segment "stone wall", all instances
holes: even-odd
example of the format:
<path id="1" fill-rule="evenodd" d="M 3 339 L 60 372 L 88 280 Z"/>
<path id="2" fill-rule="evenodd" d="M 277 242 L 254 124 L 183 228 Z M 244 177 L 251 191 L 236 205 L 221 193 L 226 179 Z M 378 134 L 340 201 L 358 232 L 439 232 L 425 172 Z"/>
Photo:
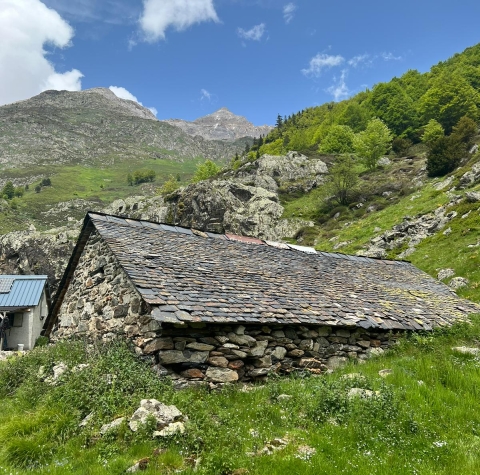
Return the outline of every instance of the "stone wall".
<path id="1" fill-rule="evenodd" d="M 398 335 L 381 331 L 369 332 L 361 328 L 351 328 L 299 325 L 216 325 L 200 323 L 192 323 L 182 326 L 157 322 L 150 314 L 151 310 L 131 283 L 104 241 L 95 232 L 89 239 L 78 264 L 61 308 L 59 322 L 52 335 L 53 340 L 72 337 L 82 337 L 91 341 L 95 339 L 110 340 L 118 336 L 127 338 L 133 343 L 136 353 L 150 360 L 161 377 L 169 374 L 179 387 L 187 384 L 218 383 L 264 379 L 271 373 L 287 374 L 296 371 L 319 373 L 339 367 L 350 359 L 366 360 L 369 356 L 380 354 L 397 339 Z"/>
<path id="2" fill-rule="evenodd" d="M 318 374 L 331 369 L 335 369 L 353 359 L 362 361 L 372 356 L 382 354 L 386 348 L 395 343 L 399 335 L 385 332 L 369 332 L 360 328 L 346 328 L 321 326 L 287 325 L 244 326 L 208 325 L 193 323 L 186 327 L 178 327 L 171 325 L 163 325 L 161 336 L 143 343 L 143 353 L 155 355 L 158 373 L 168 374 L 182 386 L 183 380 L 207 381 L 217 383 L 263 379 L 271 373 L 287 374 L 297 371 L 306 371 Z"/>
<path id="3" fill-rule="evenodd" d="M 107 340 L 128 332 L 131 325 L 142 328 L 142 323 L 148 324 L 152 320 L 148 313 L 148 309 L 140 295 L 133 286 L 104 241 L 100 237 L 97 233 L 93 233 L 87 243 L 73 276 L 59 313 L 59 321 L 51 336 L 52 341 L 73 336 Z"/>

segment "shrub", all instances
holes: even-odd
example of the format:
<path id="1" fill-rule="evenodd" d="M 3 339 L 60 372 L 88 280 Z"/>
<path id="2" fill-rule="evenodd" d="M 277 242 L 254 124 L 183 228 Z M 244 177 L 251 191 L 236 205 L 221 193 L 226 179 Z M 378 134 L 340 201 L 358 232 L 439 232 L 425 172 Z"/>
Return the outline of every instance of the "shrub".
<path id="1" fill-rule="evenodd" d="M 406 155 L 408 151 L 412 144 L 412 141 L 408 139 L 401 137 L 396 137 L 392 142 L 392 149 L 395 154 L 399 157 Z"/>
<path id="2" fill-rule="evenodd" d="M 218 174 L 222 170 L 216 163 L 211 160 L 207 159 L 204 163 L 197 165 L 197 169 L 191 181 L 194 183 L 204 180 L 206 180 Z"/>
<path id="3" fill-rule="evenodd" d="M 454 170 L 459 164 L 466 152 L 465 145 L 457 140 L 453 135 L 448 137 L 441 137 L 431 143 L 427 158 L 427 172 L 430 177 L 442 176 Z"/>
<path id="4" fill-rule="evenodd" d="M 2 195 L 6 198 L 4 199 L 9 199 L 9 200 L 13 198 L 15 194 L 15 188 L 12 182 L 10 181 L 8 181 L 3 188 L 2 193 Z"/>
<path id="5" fill-rule="evenodd" d="M 40 184 L 40 186 L 44 187 L 53 185 L 52 184 L 51 181 L 52 180 L 49 177 L 43 178 Z"/>
<path id="6" fill-rule="evenodd" d="M 158 192 L 162 195 L 166 195 L 172 193 L 178 189 L 180 185 L 179 182 L 175 176 L 171 175 L 170 175 L 168 180 L 164 182 L 164 183 Z"/>
<path id="7" fill-rule="evenodd" d="M 127 176 L 127 182 L 130 186 L 137 185 L 144 183 L 151 182 L 155 181 L 156 175 L 155 171 L 150 169 L 145 169 L 141 170 L 136 170 L 133 174 L 129 173 Z"/>

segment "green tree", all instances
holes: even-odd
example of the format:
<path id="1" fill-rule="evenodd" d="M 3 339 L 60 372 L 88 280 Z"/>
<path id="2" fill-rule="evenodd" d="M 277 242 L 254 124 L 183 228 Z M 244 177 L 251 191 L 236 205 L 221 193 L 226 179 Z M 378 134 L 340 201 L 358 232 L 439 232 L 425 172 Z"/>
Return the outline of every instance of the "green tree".
<path id="1" fill-rule="evenodd" d="M 128 173 L 127 176 L 127 182 L 129 186 L 133 186 L 134 184 L 133 175 L 130 173 Z"/>
<path id="2" fill-rule="evenodd" d="M 319 153 L 334 154 L 354 153 L 354 142 L 355 134 L 349 126 L 343 125 L 333 125 L 329 130 L 327 134 L 320 144 L 319 149 Z"/>
<path id="3" fill-rule="evenodd" d="M 361 131 L 365 129 L 368 123 L 370 115 L 366 107 L 357 103 L 358 102 L 351 101 L 340 116 L 338 120 L 339 124 L 348 126 L 356 133 Z"/>
<path id="4" fill-rule="evenodd" d="M 207 159 L 204 163 L 198 165 L 195 173 L 191 180 L 193 184 L 203 180 L 206 180 L 218 174 L 222 170 L 216 163 L 211 160 Z"/>
<path id="5" fill-rule="evenodd" d="M 354 146 L 356 152 L 364 161 L 368 169 L 372 170 L 376 168 L 379 159 L 388 152 L 392 139 L 392 135 L 389 129 L 382 120 L 375 118 L 369 122 L 365 131 L 359 133 L 355 135 Z"/>
<path id="6" fill-rule="evenodd" d="M 392 149 L 397 156 L 398 157 L 405 156 L 412 144 L 412 141 L 406 138 L 400 137 L 396 137 L 392 142 Z"/>
<path id="7" fill-rule="evenodd" d="M 10 181 L 8 181 L 4 186 L 2 191 L 2 195 L 7 199 L 10 200 L 14 198 L 15 194 L 15 188 L 12 182 Z"/>
<path id="8" fill-rule="evenodd" d="M 454 126 L 462 117 L 466 115 L 475 120 L 478 116 L 478 105 L 480 102 L 480 98 L 478 93 L 460 73 L 442 74 L 434 80 L 432 85 L 421 99 L 419 105 L 421 113 L 425 122 L 431 119 L 435 119 L 439 121 L 444 128 L 446 133 L 449 134 Z"/>
<path id="9" fill-rule="evenodd" d="M 453 128 L 451 136 L 456 140 L 464 144 L 468 150 L 474 143 L 474 139 L 477 134 L 478 130 L 478 125 L 470 118 L 464 115 Z"/>
<path id="10" fill-rule="evenodd" d="M 283 126 L 283 120 L 280 114 L 278 114 L 277 117 L 275 126 L 278 130 L 279 129 Z"/>
<path id="11" fill-rule="evenodd" d="M 421 138 L 423 143 L 429 146 L 445 135 L 444 129 L 440 123 L 434 119 L 430 119 L 428 123 L 424 128 L 424 132 Z"/>
<path id="12" fill-rule="evenodd" d="M 400 85 L 398 80 L 395 79 L 388 83 L 380 83 L 373 88 L 369 102 L 375 116 L 383 120 L 388 127 L 397 135 L 402 134 L 409 126 L 413 129 L 417 127 L 418 123 L 417 114 L 413 100 L 407 95 Z"/>
<path id="13" fill-rule="evenodd" d="M 442 136 L 428 146 L 430 149 L 427 156 L 427 174 L 432 177 L 437 176 L 442 176 L 454 170 L 459 165 L 461 160 L 466 155 L 466 149 L 465 145 L 452 136 Z"/>
<path id="14" fill-rule="evenodd" d="M 327 180 L 327 186 L 335 201 L 336 201 L 341 205 L 347 205 L 352 202 L 356 192 L 356 188 L 358 181 L 358 175 L 356 171 L 357 164 L 355 158 L 350 154 L 338 156 L 332 168 L 331 166 Z"/>
<path id="15" fill-rule="evenodd" d="M 168 180 L 164 182 L 162 186 L 158 192 L 162 195 L 166 195 L 172 193 L 178 189 L 180 185 L 178 181 L 175 176 L 171 174 Z"/>

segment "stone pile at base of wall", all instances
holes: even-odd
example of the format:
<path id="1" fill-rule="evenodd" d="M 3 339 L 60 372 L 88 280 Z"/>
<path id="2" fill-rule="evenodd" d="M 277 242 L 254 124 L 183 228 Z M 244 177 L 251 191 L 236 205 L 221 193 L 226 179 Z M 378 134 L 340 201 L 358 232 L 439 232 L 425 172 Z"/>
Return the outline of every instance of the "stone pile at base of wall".
<path id="1" fill-rule="evenodd" d="M 181 386 L 182 380 L 218 383 L 263 380 L 271 373 L 286 374 L 298 371 L 305 371 L 316 374 L 338 368 L 352 359 L 364 360 L 372 356 L 381 354 L 398 339 L 398 335 L 382 332 L 370 332 L 356 328 L 352 329 L 331 327 L 293 326 L 230 326 L 191 324 L 191 326 L 177 328 L 171 325 L 163 325 L 162 336 L 152 338 L 138 337 L 133 339 L 138 354 L 151 355 L 155 357 L 156 369 L 160 375 L 168 375 Z"/>

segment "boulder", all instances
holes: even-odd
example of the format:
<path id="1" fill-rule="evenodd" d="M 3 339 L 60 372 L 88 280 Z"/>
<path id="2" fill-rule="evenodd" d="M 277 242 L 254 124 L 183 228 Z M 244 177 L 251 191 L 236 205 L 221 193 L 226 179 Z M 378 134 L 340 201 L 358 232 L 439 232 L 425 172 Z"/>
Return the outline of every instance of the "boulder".
<path id="1" fill-rule="evenodd" d="M 453 276 L 454 274 L 455 276 L 455 271 L 452 269 L 448 268 L 446 269 L 442 269 L 438 272 L 437 276 L 438 280 L 443 280 Z"/>
<path id="2" fill-rule="evenodd" d="M 100 434 L 103 435 L 108 432 L 116 428 L 122 424 L 125 420 L 125 417 L 120 417 L 111 422 L 112 423 L 104 424 L 100 429 Z"/>
<path id="3" fill-rule="evenodd" d="M 469 283 L 468 279 L 461 277 L 455 277 L 450 281 L 449 285 L 452 289 L 456 290 L 461 288 L 467 286 Z"/>
<path id="4" fill-rule="evenodd" d="M 171 424 L 183 420 L 184 418 L 183 414 L 179 411 L 177 407 L 173 405 L 169 406 L 163 404 L 157 400 L 153 399 L 145 399 L 140 402 L 139 407 L 130 418 L 129 423 L 130 429 L 135 433 L 138 429 L 140 424 L 145 424 L 149 417 L 153 417 L 157 423 L 157 429 L 162 429 L 169 426 Z"/>
<path id="5" fill-rule="evenodd" d="M 475 203 L 480 201 L 480 192 L 476 192 L 472 191 L 471 192 L 467 192 L 465 193 L 465 197 L 466 201 L 471 203 Z"/>

